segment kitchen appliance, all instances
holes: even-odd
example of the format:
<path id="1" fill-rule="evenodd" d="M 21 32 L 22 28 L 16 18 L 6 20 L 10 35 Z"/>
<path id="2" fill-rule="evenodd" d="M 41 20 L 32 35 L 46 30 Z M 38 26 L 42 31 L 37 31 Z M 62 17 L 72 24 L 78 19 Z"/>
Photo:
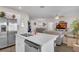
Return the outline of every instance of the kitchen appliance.
<path id="1" fill-rule="evenodd" d="M 17 22 L 14 22 L 14 20 L 7 19 L 6 17 L 0 17 L 0 49 L 6 47 L 10 46 L 15 44 L 15 35 L 17 32 L 17 28 L 16 30 L 17 27 L 18 26 L 14 24 L 16 23 L 17 25 Z M 9 20 L 11 21 L 8 21 Z M 10 25 L 10 23 L 11 23 L 11 24 Z M 16 27 L 15 28 L 15 26 L 16 26 Z"/>
<path id="2" fill-rule="evenodd" d="M 7 25 L 6 18 L 0 17 L 0 48 L 3 48 L 7 46 Z"/>
<path id="3" fill-rule="evenodd" d="M 7 32 L 0 32 L 0 48 L 3 48 L 7 46 Z"/>
<path id="4" fill-rule="evenodd" d="M 0 17 L 0 32 L 3 31 L 4 31 L 8 28 L 6 28 L 7 24 L 7 21 L 5 17 Z"/>
<path id="5" fill-rule="evenodd" d="M 37 44 L 26 39 L 25 40 L 25 52 L 41 52 L 41 50 L 40 45 Z"/>

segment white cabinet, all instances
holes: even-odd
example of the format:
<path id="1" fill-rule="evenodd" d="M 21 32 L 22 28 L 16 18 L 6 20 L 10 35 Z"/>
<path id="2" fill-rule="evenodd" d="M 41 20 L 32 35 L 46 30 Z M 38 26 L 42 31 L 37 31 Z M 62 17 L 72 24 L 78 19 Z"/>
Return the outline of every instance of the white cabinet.
<path id="1" fill-rule="evenodd" d="M 16 52 L 25 52 L 24 39 L 25 41 L 25 39 L 17 34 L 16 37 Z"/>
<path id="2" fill-rule="evenodd" d="M 16 51 L 19 52 L 54 52 L 54 41 L 57 39 L 58 35 L 51 35 L 47 34 L 39 33 L 38 34 L 31 36 L 27 37 L 29 36 L 25 36 L 21 34 L 17 34 L 16 37 Z"/>

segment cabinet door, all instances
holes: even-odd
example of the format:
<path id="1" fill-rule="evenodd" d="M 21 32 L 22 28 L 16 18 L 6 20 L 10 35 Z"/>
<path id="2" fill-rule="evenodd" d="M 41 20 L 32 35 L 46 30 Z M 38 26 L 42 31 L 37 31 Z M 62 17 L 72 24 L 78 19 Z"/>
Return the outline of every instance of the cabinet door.
<path id="1" fill-rule="evenodd" d="M 16 35 L 16 52 L 25 52 L 24 40 L 26 40 L 24 38 L 18 35 Z"/>
<path id="2" fill-rule="evenodd" d="M 12 45 L 15 44 L 15 33 L 13 32 L 8 32 L 8 36 L 7 37 L 8 41 L 8 45 Z"/>
<path id="3" fill-rule="evenodd" d="M 7 46 L 7 37 L 5 36 L 6 37 L 1 37 L 0 35 L 0 48 L 8 47 Z"/>

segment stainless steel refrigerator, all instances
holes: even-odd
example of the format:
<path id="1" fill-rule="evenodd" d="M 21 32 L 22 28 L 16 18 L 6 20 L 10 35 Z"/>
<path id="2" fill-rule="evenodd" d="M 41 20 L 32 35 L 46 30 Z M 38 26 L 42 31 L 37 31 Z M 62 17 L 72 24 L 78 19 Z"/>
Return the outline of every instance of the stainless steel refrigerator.
<path id="1" fill-rule="evenodd" d="M 17 32 L 17 19 L 13 20 L 14 19 L 8 19 L 5 17 L 0 17 L 0 49 L 3 48 L 10 46 L 15 44 L 15 40 L 16 36 L 15 36 Z"/>

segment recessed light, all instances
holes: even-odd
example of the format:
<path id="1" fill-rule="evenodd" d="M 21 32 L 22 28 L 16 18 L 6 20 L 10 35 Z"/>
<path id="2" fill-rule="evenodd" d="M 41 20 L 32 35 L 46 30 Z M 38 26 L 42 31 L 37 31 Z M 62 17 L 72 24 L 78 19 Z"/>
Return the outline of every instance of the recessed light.
<path id="1" fill-rule="evenodd" d="M 45 8 L 45 6 L 40 6 L 40 8 Z"/>
<path id="2" fill-rule="evenodd" d="M 17 8 L 20 10 L 23 8 L 20 6 Z"/>

